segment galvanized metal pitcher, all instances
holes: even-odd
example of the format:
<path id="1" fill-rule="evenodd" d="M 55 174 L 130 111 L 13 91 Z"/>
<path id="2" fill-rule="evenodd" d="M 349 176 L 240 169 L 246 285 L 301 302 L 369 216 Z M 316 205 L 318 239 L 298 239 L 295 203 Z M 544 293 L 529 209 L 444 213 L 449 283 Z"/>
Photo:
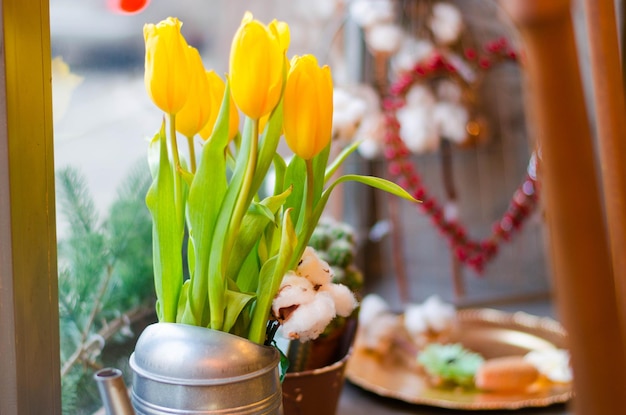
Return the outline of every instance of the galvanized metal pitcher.
<path id="1" fill-rule="evenodd" d="M 134 353 L 130 356 L 130 366 L 133 372 L 131 399 L 133 410 L 140 415 L 186 414 L 282 415 L 282 395 L 278 369 L 279 353 L 275 348 L 258 345 L 243 338 L 226 333 L 195 326 L 171 323 L 156 323 L 147 327 L 138 339 Z M 114 387 L 108 384 L 102 374 L 110 373 L 110 369 L 104 369 L 109 371 L 96 376 L 107 412 L 111 415 L 125 415 L 126 412 L 117 413 L 115 409 L 125 406 L 111 401 L 111 397 L 120 395 L 106 392 Z"/>

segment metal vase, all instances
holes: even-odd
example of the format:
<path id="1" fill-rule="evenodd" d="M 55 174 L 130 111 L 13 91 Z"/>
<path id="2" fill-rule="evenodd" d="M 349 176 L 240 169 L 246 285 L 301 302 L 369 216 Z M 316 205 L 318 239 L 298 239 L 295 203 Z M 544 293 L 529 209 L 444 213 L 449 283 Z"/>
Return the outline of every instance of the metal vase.
<path id="1" fill-rule="evenodd" d="M 279 352 L 273 347 L 262 346 L 240 337 L 223 332 L 200 327 L 174 323 L 156 323 L 147 327 L 140 336 L 129 362 L 133 373 L 131 401 L 137 415 L 187 414 L 203 414 L 262 415 L 282 414 L 282 397 L 278 366 L 280 358 Z"/>

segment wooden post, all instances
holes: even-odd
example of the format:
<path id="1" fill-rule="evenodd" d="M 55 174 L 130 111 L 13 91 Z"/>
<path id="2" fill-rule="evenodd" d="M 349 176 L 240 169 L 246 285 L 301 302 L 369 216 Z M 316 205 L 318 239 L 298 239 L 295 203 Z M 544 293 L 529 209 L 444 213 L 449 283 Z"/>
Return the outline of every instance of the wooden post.
<path id="1" fill-rule="evenodd" d="M 529 90 L 527 102 L 531 129 L 537 138 L 540 146 L 542 187 L 550 242 L 551 261 L 555 283 L 555 295 L 560 316 L 569 334 L 569 343 L 574 371 L 575 414 L 613 415 L 626 408 L 626 359 L 616 296 L 600 188 L 596 172 L 594 148 L 583 95 L 569 0 L 500 0 L 500 4 L 508 13 L 520 31 L 525 55 L 523 64 L 528 78 Z"/>
<path id="2" fill-rule="evenodd" d="M 612 258 L 612 262 L 623 334 L 626 333 L 626 110 L 617 29 L 617 23 L 613 1 L 585 0 L 587 30 L 589 35 L 589 47 L 591 63 L 597 135 L 602 179 L 604 191 L 604 199 Z"/>

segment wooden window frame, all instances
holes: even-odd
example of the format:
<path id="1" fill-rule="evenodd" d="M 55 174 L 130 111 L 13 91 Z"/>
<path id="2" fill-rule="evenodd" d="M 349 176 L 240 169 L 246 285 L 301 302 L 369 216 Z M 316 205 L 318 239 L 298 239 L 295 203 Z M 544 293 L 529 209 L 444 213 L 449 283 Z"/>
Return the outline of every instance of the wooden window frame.
<path id="1" fill-rule="evenodd" d="M 61 414 L 61 396 L 59 336 L 53 142 L 49 8 L 49 0 L 0 0 L 0 102 L 0 413 L 4 415 L 45 414 Z"/>

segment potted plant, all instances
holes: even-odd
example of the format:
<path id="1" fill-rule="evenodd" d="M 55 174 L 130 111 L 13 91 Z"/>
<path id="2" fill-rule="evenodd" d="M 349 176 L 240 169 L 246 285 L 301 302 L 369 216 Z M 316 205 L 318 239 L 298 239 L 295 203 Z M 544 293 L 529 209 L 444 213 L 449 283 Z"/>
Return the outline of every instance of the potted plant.
<path id="1" fill-rule="evenodd" d="M 272 339 L 278 327 L 288 319 L 285 315 L 277 318 L 271 307 L 288 278 L 297 283 L 307 278 L 296 271 L 331 193 L 337 185 L 350 179 L 414 201 L 402 188 L 381 178 L 353 175 L 330 179 L 356 146 L 348 147 L 329 163 L 333 106 L 332 72 L 328 66 L 321 67 L 313 55 L 296 56 L 288 61 L 289 25 L 275 20 L 266 25 L 246 13 L 233 39 L 226 81 L 204 67 L 199 52 L 187 43 L 181 32 L 182 23 L 174 17 L 143 27 L 146 47 L 145 84 L 150 98 L 165 114 L 162 125 L 149 144 L 149 160 L 153 181 L 145 199 L 153 219 L 153 259 L 158 323 L 141 335 L 131 360 L 134 373 L 132 404 L 158 412 L 169 405 L 176 410 L 207 410 L 206 405 L 239 414 L 245 403 L 229 401 L 236 389 L 216 390 L 221 381 L 249 379 L 245 368 L 264 374 L 278 372 Z M 168 386 L 185 380 L 184 369 L 210 377 L 231 374 L 220 379 L 196 379 L 182 386 L 197 395 L 183 399 L 169 396 Z M 315 337 L 319 330 L 303 326 L 290 335 L 297 338 Z M 263 389 L 268 383 L 257 382 L 256 405 L 276 391 Z M 336 314 L 334 294 L 320 306 L 324 316 Z M 292 154 L 289 163 L 278 147 L 282 135 Z M 199 385 L 206 387 L 211 403 L 196 393 Z M 267 406 L 254 413 L 274 413 L 275 407 Z M 270 176 L 273 180 L 272 192 L 263 193 Z M 290 308 L 305 310 L 304 303 L 293 303 Z M 257 364 L 263 355 L 270 369 Z M 187 146 L 180 145 L 180 138 L 186 138 Z M 171 372 L 159 372 L 166 365 Z M 311 325 L 321 325 L 313 317 Z"/>
<path id="2" fill-rule="evenodd" d="M 278 342 L 278 346 L 286 352 L 289 360 L 289 366 L 282 385 L 283 397 L 283 410 L 285 414 L 313 415 L 322 413 L 331 415 L 336 411 L 343 385 L 346 365 L 351 353 L 357 327 L 358 308 L 353 310 L 347 315 L 337 314 L 317 338 L 306 342 L 293 340 L 286 344 Z M 309 241 L 309 247 L 315 250 L 327 268 L 331 270 L 333 282 L 345 286 L 360 299 L 360 291 L 363 285 L 363 274 L 354 262 L 357 246 L 356 237 L 352 226 L 327 216 L 321 218 Z"/>

